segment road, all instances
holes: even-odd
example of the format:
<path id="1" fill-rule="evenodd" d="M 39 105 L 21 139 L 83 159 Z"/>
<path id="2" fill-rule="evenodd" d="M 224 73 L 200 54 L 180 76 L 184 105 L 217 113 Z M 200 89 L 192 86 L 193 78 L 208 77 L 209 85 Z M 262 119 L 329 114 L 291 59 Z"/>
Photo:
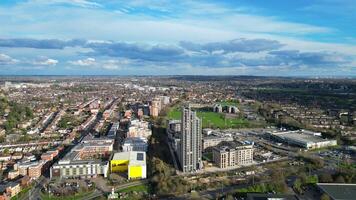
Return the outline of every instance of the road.
<path id="1" fill-rule="evenodd" d="M 23 195 L 19 200 L 40 200 L 40 193 L 46 178 L 43 176 L 40 177 L 40 178 L 34 181 L 35 183 L 35 185 L 28 191 L 27 195 Z"/>
<path id="2" fill-rule="evenodd" d="M 43 174 L 40 178 L 34 181 L 35 183 L 35 185 L 28 191 L 27 195 L 23 195 L 25 196 L 22 199 L 36 200 L 41 198 L 40 197 L 41 189 L 45 186 L 43 186 L 47 177 L 44 177 L 49 175 L 49 171 L 51 167 L 51 165 Z M 72 142 L 72 145 L 67 146 L 65 150 L 60 154 L 58 158 L 55 159 L 53 163 L 57 162 L 60 159 L 65 156 L 65 154 L 69 152 L 79 141 L 76 140 Z M 102 115 L 102 113 L 98 113 L 95 120 L 93 124 L 89 126 L 89 129 L 85 131 L 85 130 L 81 132 L 82 137 L 81 138 L 85 137 L 93 128 L 97 122 L 101 119 Z"/>

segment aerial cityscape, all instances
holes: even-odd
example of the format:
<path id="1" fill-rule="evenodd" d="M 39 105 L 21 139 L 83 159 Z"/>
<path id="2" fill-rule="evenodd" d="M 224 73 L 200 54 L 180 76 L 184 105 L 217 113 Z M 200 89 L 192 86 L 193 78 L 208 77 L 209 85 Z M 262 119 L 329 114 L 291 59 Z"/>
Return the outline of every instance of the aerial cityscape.
<path id="1" fill-rule="evenodd" d="M 356 36 L 356 2 L 351 0 L 249 1 L 186 1 L 162 0 L 158 1 L 138 0 L 127 1 L 63 0 L 3 0 L 0 4 L 0 200 L 29 200 L 160 199 L 175 200 L 192 199 L 247 200 L 356 200 Z"/>

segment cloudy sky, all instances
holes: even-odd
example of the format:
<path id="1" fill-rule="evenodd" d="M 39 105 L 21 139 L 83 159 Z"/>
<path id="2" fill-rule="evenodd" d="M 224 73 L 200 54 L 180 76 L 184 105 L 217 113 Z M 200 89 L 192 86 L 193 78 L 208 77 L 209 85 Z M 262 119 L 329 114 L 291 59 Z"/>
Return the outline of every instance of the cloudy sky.
<path id="1" fill-rule="evenodd" d="M 296 1 L 276 0 L 186 1 L 157 0 L 153 1 L 140 0 L 0 0 L 0 75 L 157 75 L 258 75 L 291 76 L 356 76 L 356 0 L 300 0 Z"/>

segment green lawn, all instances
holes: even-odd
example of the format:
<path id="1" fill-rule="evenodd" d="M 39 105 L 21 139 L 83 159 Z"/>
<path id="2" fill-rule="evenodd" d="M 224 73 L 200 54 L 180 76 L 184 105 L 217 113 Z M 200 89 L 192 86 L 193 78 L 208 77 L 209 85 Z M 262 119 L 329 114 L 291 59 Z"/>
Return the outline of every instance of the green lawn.
<path id="1" fill-rule="evenodd" d="M 58 197 L 42 193 L 41 192 L 41 196 L 40 194 L 42 200 L 70 200 L 83 199 L 87 199 L 85 198 L 89 196 L 95 191 L 91 190 L 93 191 L 83 192 L 81 192 L 71 196 L 66 196 Z"/>
<path id="2" fill-rule="evenodd" d="M 217 102 L 217 104 L 219 104 L 223 106 L 237 106 L 238 104 L 238 102 L 236 101 L 229 100 L 225 101 Z"/>
<path id="3" fill-rule="evenodd" d="M 116 192 L 119 193 L 126 193 L 135 191 L 138 192 L 148 192 L 148 185 L 144 184 L 140 185 L 134 186 L 128 188 L 122 189 L 120 189 Z"/>
<path id="4" fill-rule="evenodd" d="M 207 127 L 214 128 L 219 128 L 223 129 L 228 128 L 239 128 L 248 127 L 250 123 L 246 120 L 241 118 L 225 118 L 223 113 L 218 113 L 207 111 L 197 111 L 197 113 L 198 117 L 202 119 L 202 122 L 203 128 L 209 128 Z M 181 112 L 179 108 L 173 107 L 168 113 L 167 117 L 170 119 L 180 119 L 181 117 Z"/>

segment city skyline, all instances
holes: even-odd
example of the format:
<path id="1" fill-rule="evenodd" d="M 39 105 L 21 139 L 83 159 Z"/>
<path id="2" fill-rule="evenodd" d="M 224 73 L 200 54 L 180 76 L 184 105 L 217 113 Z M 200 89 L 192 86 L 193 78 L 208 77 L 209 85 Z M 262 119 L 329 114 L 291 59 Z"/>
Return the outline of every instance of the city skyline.
<path id="1" fill-rule="evenodd" d="M 124 1 L 64 0 L 23 0 L 13 1 L 5 0 L 0 3 L 0 21 L 2 25 L 0 32 L 0 75 L 244 75 L 267 76 L 356 76 L 356 30 L 352 28 L 356 15 L 353 11 L 356 7 L 356 3 L 350 0 L 322 0 L 290 2 L 274 0 L 267 3 L 262 1 L 153 1 L 137 0 L 128 2 Z"/>

